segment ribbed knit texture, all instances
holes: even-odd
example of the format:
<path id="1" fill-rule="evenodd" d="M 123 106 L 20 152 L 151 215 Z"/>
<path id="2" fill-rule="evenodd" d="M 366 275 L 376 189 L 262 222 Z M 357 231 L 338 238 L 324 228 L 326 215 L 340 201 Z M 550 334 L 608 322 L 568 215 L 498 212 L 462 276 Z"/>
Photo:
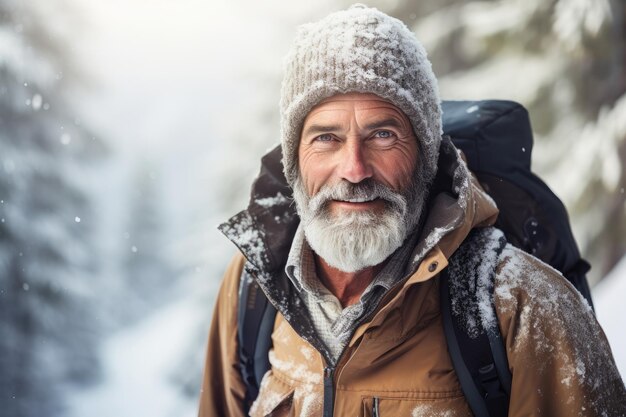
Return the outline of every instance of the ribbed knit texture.
<path id="1" fill-rule="evenodd" d="M 281 138 L 285 176 L 292 187 L 297 176 L 297 152 L 303 121 L 311 109 L 322 100 L 337 94 L 355 92 L 372 93 L 391 102 L 405 113 L 411 122 L 420 146 L 420 162 L 428 183 L 434 178 L 442 132 L 440 100 L 437 83 L 425 50 L 410 30 L 400 21 L 372 8 L 357 4 L 344 11 L 335 12 L 317 22 L 300 26 L 291 49 L 286 58 L 285 73 L 282 85 L 280 106 L 281 116 Z"/>

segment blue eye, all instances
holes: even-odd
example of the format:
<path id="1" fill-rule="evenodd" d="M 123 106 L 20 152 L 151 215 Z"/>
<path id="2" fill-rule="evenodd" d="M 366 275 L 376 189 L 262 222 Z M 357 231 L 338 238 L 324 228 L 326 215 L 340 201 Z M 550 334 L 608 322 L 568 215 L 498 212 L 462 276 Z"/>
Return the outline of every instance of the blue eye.
<path id="1" fill-rule="evenodd" d="M 329 134 L 323 134 L 316 137 L 315 140 L 323 142 L 328 142 L 332 140 L 332 136 Z"/>
<path id="2" fill-rule="evenodd" d="M 387 130 L 382 130 L 375 133 L 375 137 L 380 138 L 391 138 L 395 136 L 396 135 L 392 132 Z"/>

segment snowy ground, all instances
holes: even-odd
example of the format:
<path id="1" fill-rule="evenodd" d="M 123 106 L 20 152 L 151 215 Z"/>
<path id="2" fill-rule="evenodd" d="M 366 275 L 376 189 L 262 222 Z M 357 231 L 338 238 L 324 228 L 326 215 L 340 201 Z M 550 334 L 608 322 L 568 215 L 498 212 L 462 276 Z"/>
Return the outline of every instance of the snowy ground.
<path id="1" fill-rule="evenodd" d="M 195 302 L 186 299 L 180 299 L 161 309 L 141 322 L 115 334 L 103 344 L 101 352 L 104 371 L 103 383 L 89 390 L 74 392 L 67 417 L 126 417 L 139 416 L 162 417 L 192 417 L 197 415 L 196 401 L 181 397 L 180 389 L 172 384 L 168 379 L 176 360 L 188 347 L 198 321 L 198 310 Z"/>

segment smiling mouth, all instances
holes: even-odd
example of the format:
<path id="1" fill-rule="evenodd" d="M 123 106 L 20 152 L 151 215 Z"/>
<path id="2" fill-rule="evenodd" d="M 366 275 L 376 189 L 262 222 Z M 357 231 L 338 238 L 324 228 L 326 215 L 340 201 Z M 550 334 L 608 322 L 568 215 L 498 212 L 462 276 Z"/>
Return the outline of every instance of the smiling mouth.
<path id="1" fill-rule="evenodd" d="M 384 200 L 380 198 L 373 198 L 362 198 L 340 199 L 332 200 L 333 205 L 339 208 L 339 207 L 350 210 L 370 210 L 383 204 Z"/>
<path id="2" fill-rule="evenodd" d="M 338 202 L 351 203 L 366 203 L 374 201 L 378 199 L 376 197 L 372 197 L 370 198 L 356 198 L 341 200 L 334 200 Z"/>

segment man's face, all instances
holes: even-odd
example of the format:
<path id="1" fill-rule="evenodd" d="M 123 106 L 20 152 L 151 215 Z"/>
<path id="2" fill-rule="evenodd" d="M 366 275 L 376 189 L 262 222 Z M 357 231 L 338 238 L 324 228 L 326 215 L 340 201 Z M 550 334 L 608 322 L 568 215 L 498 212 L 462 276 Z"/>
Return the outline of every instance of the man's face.
<path id="1" fill-rule="evenodd" d="M 398 192 L 405 190 L 409 184 L 415 171 L 418 158 L 418 146 L 410 122 L 404 113 L 394 105 L 372 94 L 359 94 L 354 93 L 333 96 L 314 107 L 304 120 L 298 155 L 300 172 L 304 186 L 309 196 L 314 196 L 325 186 L 332 186 L 342 182 L 357 184 L 369 179 Z M 328 203 L 329 212 L 335 214 L 357 211 L 369 211 L 379 213 L 384 209 L 384 202 L 379 199 L 365 202 L 333 200 Z"/>
<path id="2" fill-rule="evenodd" d="M 372 94 L 342 94 L 326 99 L 312 109 L 304 121 L 298 153 L 300 174 L 294 186 L 294 196 L 309 245 L 330 265 L 345 272 L 352 272 L 379 264 L 398 248 L 417 223 L 427 193 L 426 186 L 418 166 L 418 145 L 408 118 L 394 105 Z"/>

